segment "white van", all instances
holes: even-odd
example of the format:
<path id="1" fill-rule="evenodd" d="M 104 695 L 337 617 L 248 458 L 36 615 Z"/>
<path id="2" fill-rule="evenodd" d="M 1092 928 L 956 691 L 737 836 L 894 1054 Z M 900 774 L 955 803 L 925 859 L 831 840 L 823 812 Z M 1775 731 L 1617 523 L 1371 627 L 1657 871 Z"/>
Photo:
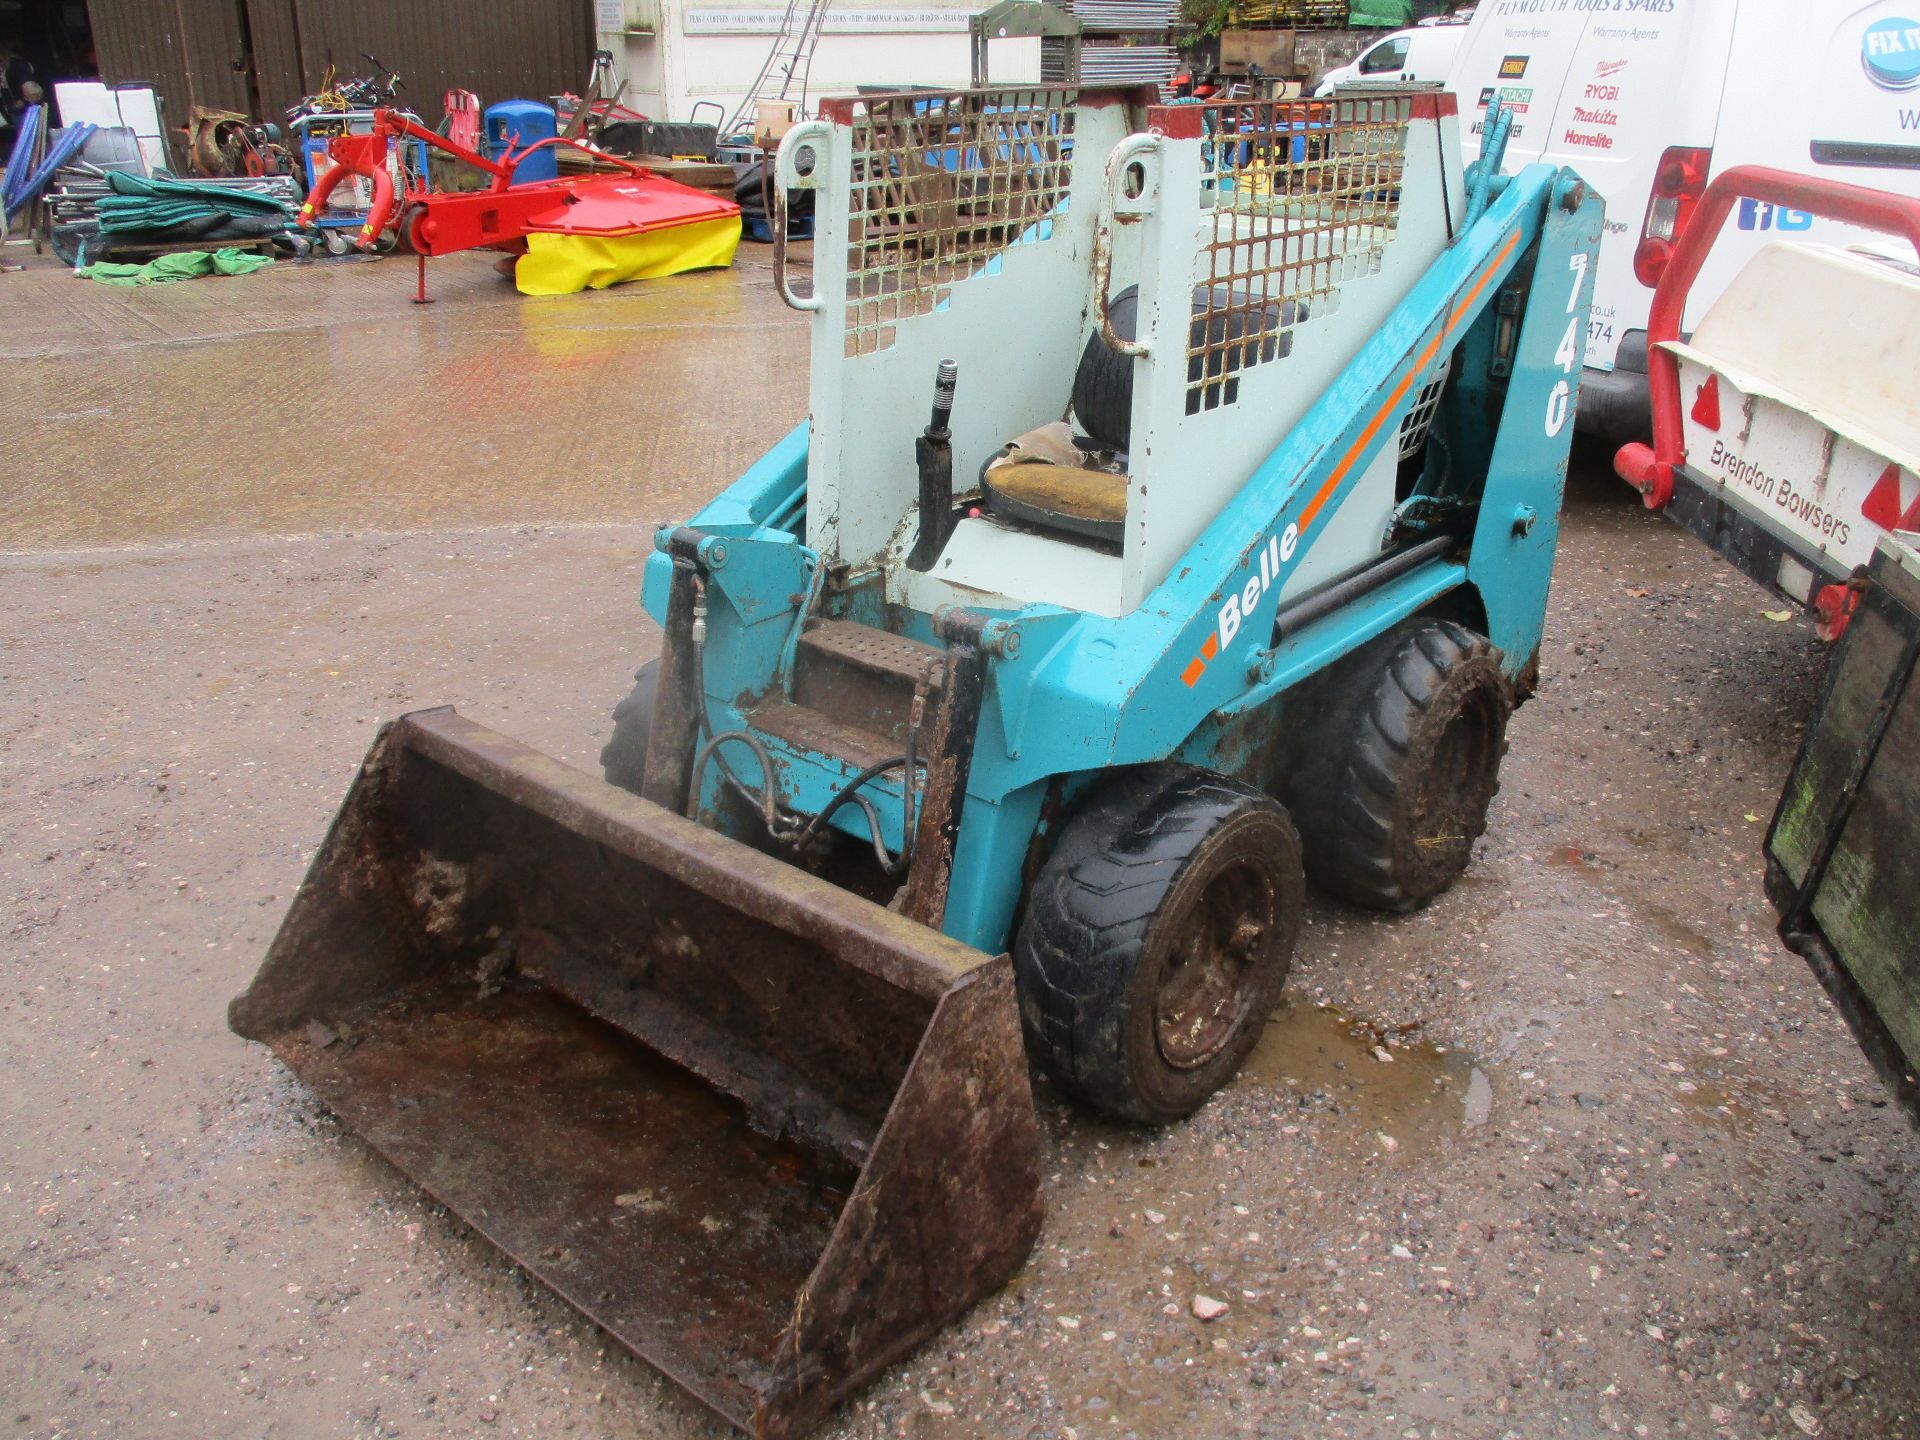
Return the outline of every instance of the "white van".
<path id="1" fill-rule="evenodd" d="M 1712 174 L 1750 162 L 1911 195 L 1920 194 L 1920 0 L 1481 0 L 1446 84 L 1457 98 L 1467 156 L 1477 155 L 1488 107 L 1497 97 L 1515 112 L 1507 166 L 1543 159 L 1573 167 L 1606 197 L 1607 213 L 1579 415 L 1580 428 L 1615 439 L 1643 437 L 1650 427 L 1645 372 L 1645 330 L 1653 289 L 1670 248 Z M 1787 233 L 1845 246 L 1867 238 L 1866 232 L 1792 211 L 1745 204 L 1693 289 L 1685 325 L 1689 330 L 1770 233 Z"/>
<path id="2" fill-rule="evenodd" d="M 1350 64 L 1327 71 L 1314 91 L 1316 99 L 1331 95 L 1336 87 L 1362 82 L 1407 82 L 1440 83 L 1446 80 L 1467 29 L 1463 24 L 1438 24 L 1391 32 L 1362 50 Z"/>

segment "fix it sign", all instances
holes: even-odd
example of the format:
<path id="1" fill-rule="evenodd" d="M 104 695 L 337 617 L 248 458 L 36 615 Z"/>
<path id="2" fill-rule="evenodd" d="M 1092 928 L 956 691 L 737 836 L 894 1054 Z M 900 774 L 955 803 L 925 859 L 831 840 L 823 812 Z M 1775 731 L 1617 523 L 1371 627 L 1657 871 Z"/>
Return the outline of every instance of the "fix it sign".
<path id="1" fill-rule="evenodd" d="M 1812 120 L 1815 161 L 1840 165 L 1889 164 L 1907 166 L 1920 156 L 1920 0 L 1884 0 L 1865 6 L 1833 28 L 1820 78 L 1821 103 Z"/>

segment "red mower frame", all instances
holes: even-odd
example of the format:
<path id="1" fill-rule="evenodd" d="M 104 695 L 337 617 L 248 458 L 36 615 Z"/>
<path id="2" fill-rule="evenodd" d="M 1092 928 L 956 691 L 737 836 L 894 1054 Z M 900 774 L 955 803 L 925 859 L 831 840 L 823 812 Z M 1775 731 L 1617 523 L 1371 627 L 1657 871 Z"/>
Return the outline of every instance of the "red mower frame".
<path id="1" fill-rule="evenodd" d="M 551 137 L 517 150 L 511 148 L 498 160 L 457 144 L 398 111 L 384 108 L 375 111 L 371 131 L 334 137 L 327 150 L 333 166 L 318 179 L 299 212 L 299 225 L 308 227 L 324 207 L 333 190 L 351 175 L 371 180 L 373 200 L 355 244 L 369 251 L 392 217 L 396 198 L 387 160 L 393 141 L 404 138 L 417 139 L 493 176 L 493 183 L 484 191 L 460 193 L 433 192 L 423 183 L 407 192 L 400 222 L 401 236 L 421 255 L 439 255 L 511 242 L 529 233 L 524 221 L 532 213 L 551 208 L 557 190 L 572 189 L 602 177 L 592 176 L 515 185 L 513 177 L 521 161 L 546 146 L 570 146 L 633 176 L 652 177 L 650 170 L 565 137 Z"/>
<path id="2" fill-rule="evenodd" d="M 436 133 L 400 111 L 376 109 L 369 132 L 334 137 L 327 148 L 331 167 L 318 179 L 299 212 L 299 226 L 311 227 L 337 186 L 352 175 L 370 180 L 373 200 L 355 242 L 360 251 L 372 251 L 399 206 L 397 233 L 420 258 L 419 303 L 425 303 L 425 259 L 482 247 L 517 253 L 531 233 L 626 234 L 740 213 L 734 202 L 682 186 L 630 161 L 603 153 L 569 136 L 550 137 L 492 158 Z M 418 139 L 494 177 L 486 189 L 469 192 L 435 192 L 422 177 L 397 198 L 387 159 L 394 141 Z M 527 157 L 548 146 L 575 148 L 618 171 L 515 184 L 515 171 Z M 638 181 L 661 212 L 639 220 L 621 210 L 635 195 Z"/>

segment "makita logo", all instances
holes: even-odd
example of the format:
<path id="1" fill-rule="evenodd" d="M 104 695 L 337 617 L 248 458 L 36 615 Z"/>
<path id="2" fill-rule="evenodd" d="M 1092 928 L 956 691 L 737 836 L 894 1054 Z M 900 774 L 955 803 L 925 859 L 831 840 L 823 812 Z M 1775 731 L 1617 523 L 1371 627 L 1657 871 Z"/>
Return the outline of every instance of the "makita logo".
<path id="1" fill-rule="evenodd" d="M 1577 123 L 1605 126 L 1613 126 L 1617 124 L 1617 115 L 1615 111 L 1602 109 L 1589 109 L 1575 105 L 1572 112 L 1573 120 Z"/>

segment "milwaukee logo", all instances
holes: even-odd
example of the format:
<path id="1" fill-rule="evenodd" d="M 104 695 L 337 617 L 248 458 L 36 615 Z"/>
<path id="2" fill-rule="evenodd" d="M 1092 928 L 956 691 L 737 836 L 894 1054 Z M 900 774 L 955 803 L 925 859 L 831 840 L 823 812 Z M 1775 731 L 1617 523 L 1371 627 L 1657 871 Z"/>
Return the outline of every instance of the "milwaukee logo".
<path id="1" fill-rule="evenodd" d="M 1628 66 L 1629 60 L 1621 60 L 1598 62 L 1594 73 L 1596 79 L 1606 79 L 1618 74 Z"/>

